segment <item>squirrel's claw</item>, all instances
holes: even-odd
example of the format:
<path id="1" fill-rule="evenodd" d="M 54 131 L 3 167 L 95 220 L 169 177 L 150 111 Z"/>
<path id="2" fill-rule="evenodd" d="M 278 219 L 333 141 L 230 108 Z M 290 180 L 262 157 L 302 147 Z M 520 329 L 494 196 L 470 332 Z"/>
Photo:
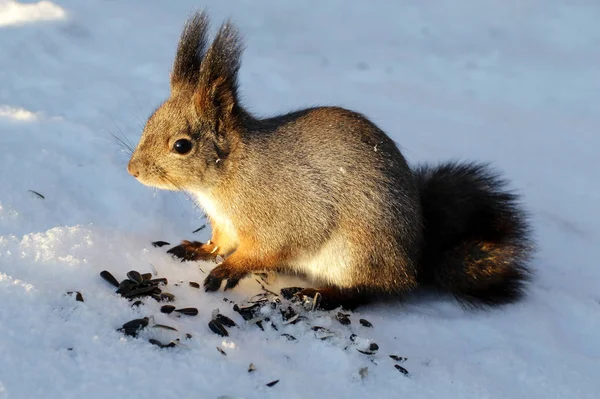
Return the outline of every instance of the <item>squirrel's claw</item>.
<path id="1" fill-rule="evenodd" d="M 214 260 L 217 255 L 217 251 L 218 247 L 214 246 L 210 241 L 206 244 L 198 241 L 191 242 L 186 240 L 183 240 L 180 245 L 170 248 L 167 253 L 184 261 L 209 260 Z"/>
<path id="2" fill-rule="evenodd" d="M 204 280 L 204 287 L 206 292 L 212 291 L 216 291 L 220 288 L 222 280 L 226 280 L 226 284 L 224 288 L 225 291 L 231 289 L 232 289 L 238 285 L 239 281 L 247 275 L 247 273 L 241 272 L 236 271 L 231 269 L 224 264 L 222 264 L 215 267 Z"/>
<path id="3" fill-rule="evenodd" d="M 216 291 L 220 288 L 222 280 L 221 278 L 216 277 L 209 274 L 210 275 L 206 277 L 204 281 L 204 286 L 205 292 L 209 292 Z"/>

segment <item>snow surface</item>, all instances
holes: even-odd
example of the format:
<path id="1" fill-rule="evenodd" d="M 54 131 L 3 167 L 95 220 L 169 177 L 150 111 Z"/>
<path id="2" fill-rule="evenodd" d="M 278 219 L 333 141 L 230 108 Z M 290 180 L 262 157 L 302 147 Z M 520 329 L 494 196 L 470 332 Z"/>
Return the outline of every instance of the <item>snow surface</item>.
<path id="1" fill-rule="evenodd" d="M 223 394 L 246 398 L 372 397 L 449 398 L 600 398 L 600 245 L 598 133 L 600 100 L 600 4 L 595 0 L 468 0 L 344 2 L 340 0 L 238 1 L 75 0 L 31 2 L 0 1 L 0 304 L 0 398 L 216 398 Z M 489 312 L 466 312 L 448 298 L 415 297 L 402 304 L 381 304 L 360 308 L 346 327 L 320 311 L 313 321 L 347 337 L 353 332 L 380 345 L 373 361 L 337 340 L 317 340 L 304 322 L 275 331 L 244 324 L 223 297 L 238 301 L 257 292 L 259 286 L 250 278 L 233 292 L 208 294 L 186 286 L 168 288 L 177 296 L 177 306 L 198 306 L 199 316 L 176 318 L 158 313 L 159 305 L 151 300 L 136 310 L 97 275 L 106 268 L 122 280 L 128 270 L 151 271 L 150 264 L 171 281 L 203 281 L 197 264 L 177 262 L 149 243 L 156 240 L 209 239 L 210 228 L 191 234 L 205 222 L 185 195 L 149 190 L 126 173 L 127 156 L 113 136 L 136 143 L 146 118 L 168 94 L 168 75 L 182 23 L 193 9 L 208 5 L 216 24 L 231 15 L 247 39 L 241 78 L 245 103 L 256 113 L 266 115 L 315 104 L 336 104 L 364 112 L 396 139 L 411 162 L 460 158 L 490 161 L 507 175 L 522 194 L 531 214 L 539 247 L 536 278 L 524 302 Z M 193 335 L 184 348 L 160 349 L 147 343 L 148 333 L 139 339 L 127 338 L 114 330 L 130 319 L 148 315 Z M 206 325 L 216 307 L 242 325 L 224 339 L 212 333 Z M 387 354 L 407 357 L 408 379 L 396 370 Z M 79 289 L 86 301 L 81 303 L 64 293 Z M 280 277 L 274 287 L 304 283 Z M 360 316 L 374 323 L 372 330 L 358 325 Z M 299 338 L 296 343 L 279 336 L 284 331 Z M 358 376 L 362 367 L 368 367 L 368 376 Z M 251 361 L 258 370 L 247 373 Z M 273 388 L 264 384 L 279 379 Z"/>

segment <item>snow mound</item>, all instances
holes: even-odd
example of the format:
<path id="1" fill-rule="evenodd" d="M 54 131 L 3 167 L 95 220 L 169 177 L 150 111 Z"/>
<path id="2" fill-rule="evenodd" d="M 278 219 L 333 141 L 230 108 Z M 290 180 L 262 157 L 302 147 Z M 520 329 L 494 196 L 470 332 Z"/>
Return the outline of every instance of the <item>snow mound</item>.
<path id="1" fill-rule="evenodd" d="M 0 0 L 0 27 L 20 25 L 39 21 L 60 20 L 65 19 L 67 14 L 65 10 L 59 6 L 49 1 L 40 1 L 36 3 L 28 4 L 21 3 L 14 0 Z"/>
<path id="2" fill-rule="evenodd" d="M 7 119 L 19 121 L 33 121 L 37 119 L 37 115 L 32 112 L 22 108 L 16 108 L 4 105 L 0 105 L 0 119 Z"/>

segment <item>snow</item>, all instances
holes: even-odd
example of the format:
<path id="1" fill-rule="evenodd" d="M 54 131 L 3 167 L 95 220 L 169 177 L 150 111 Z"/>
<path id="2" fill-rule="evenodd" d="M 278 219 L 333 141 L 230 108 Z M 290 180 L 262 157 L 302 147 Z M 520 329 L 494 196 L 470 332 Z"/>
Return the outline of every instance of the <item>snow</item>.
<path id="1" fill-rule="evenodd" d="M 600 4 L 592 0 L 525 0 L 517 1 L 468 0 L 343 2 L 246 0 L 193 2 L 71 0 L 30 2 L 0 0 L 0 339 L 0 398 L 104 398 L 111 397 L 216 398 L 222 395 L 247 398 L 355 397 L 468 398 L 600 398 L 600 267 L 600 229 L 597 149 L 600 99 Z M 534 264 L 537 274 L 526 299 L 519 304 L 487 312 L 466 312 L 450 299 L 416 295 L 403 304 L 385 303 L 359 308 L 344 327 L 328 313 L 318 311 L 310 322 L 340 333 L 342 338 L 318 341 L 306 322 L 282 327 L 279 332 L 245 324 L 222 298 L 239 301 L 260 291 L 257 282 L 247 278 L 236 291 L 207 294 L 175 281 L 201 281 L 211 264 L 180 263 L 149 243 L 156 240 L 209 239 L 210 228 L 191 234 L 206 221 L 185 195 L 147 189 L 126 173 L 127 156 L 114 137 L 136 144 L 146 118 L 168 94 L 168 76 L 181 26 L 192 10 L 207 5 L 215 24 L 231 16 L 246 38 L 247 48 L 240 77 L 245 104 L 262 116 L 316 104 L 337 104 L 363 112 L 393 136 L 412 163 L 456 158 L 491 161 L 523 196 L 533 222 L 540 250 Z M 105 268 L 122 280 L 129 269 L 150 272 L 153 267 L 171 282 L 168 290 L 177 296 L 176 306 L 196 306 L 201 312 L 196 317 L 162 315 L 153 299 L 134 309 L 98 276 Z M 151 335 L 169 341 L 166 332 L 146 331 L 136 340 L 115 330 L 131 319 L 150 315 L 193 336 L 183 347 L 162 350 L 146 342 Z M 206 326 L 216 308 L 240 324 L 227 338 L 213 334 Z M 381 347 L 373 359 L 345 346 L 351 332 Z M 407 357 L 408 379 L 396 370 L 389 354 Z M 269 289 L 307 282 L 279 277 Z M 80 291 L 86 302 L 78 302 L 66 291 Z M 359 317 L 373 322 L 373 329 L 358 325 Z M 299 339 L 291 342 L 279 335 L 285 331 Z M 247 373 L 250 362 L 258 369 Z M 364 379 L 358 372 L 368 366 Z"/>
<path id="2" fill-rule="evenodd" d="M 50 1 L 41 1 L 31 4 L 20 3 L 14 0 L 2 0 L 0 3 L 0 27 L 30 23 L 41 21 L 57 20 L 64 19 L 66 15 L 65 10 Z"/>

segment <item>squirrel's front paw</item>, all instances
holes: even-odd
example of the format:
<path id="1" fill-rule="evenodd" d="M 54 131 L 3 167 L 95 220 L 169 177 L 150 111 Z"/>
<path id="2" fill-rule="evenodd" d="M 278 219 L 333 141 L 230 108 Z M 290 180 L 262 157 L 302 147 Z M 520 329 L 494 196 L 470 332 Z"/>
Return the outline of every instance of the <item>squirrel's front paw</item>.
<path id="1" fill-rule="evenodd" d="M 197 241 L 192 242 L 185 240 L 183 240 L 180 245 L 173 247 L 166 252 L 184 261 L 209 260 L 214 260 L 217 255 L 217 249 L 219 248 L 209 241 L 208 243 L 204 243 Z"/>
<path id="2" fill-rule="evenodd" d="M 209 274 L 204 281 L 204 287 L 206 292 L 213 291 L 217 291 L 220 287 L 223 280 L 227 280 L 224 290 L 231 289 L 238 285 L 239 281 L 243 278 L 246 277 L 247 273 L 237 271 L 229 267 L 225 264 L 222 264 L 215 267 Z"/>

